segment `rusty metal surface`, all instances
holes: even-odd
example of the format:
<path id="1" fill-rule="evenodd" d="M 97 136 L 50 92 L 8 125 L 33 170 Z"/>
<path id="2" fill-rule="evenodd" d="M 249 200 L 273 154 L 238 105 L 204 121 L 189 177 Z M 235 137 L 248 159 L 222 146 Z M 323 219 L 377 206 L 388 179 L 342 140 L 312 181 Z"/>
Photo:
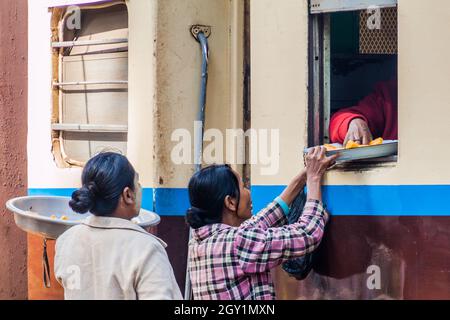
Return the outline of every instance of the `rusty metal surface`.
<path id="1" fill-rule="evenodd" d="M 279 269 L 273 271 L 278 299 L 450 299 L 450 217 L 392 217 L 340 216 L 332 218 L 318 253 L 318 259 L 311 274 L 303 281 L 297 281 Z M 374 283 L 373 270 L 379 266 L 379 282 Z"/>
<path id="2" fill-rule="evenodd" d="M 0 136 L 0 202 L 2 206 L 0 210 L 0 251 L 2 255 L 0 262 L 0 299 L 27 299 L 26 254 L 26 234 L 16 227 L 12 216 L 7 211 L 4 205 L 7 200 L 17 195 L 27 195 L 27 159 L 26 155 L 27 121 L 27 0 L 1 0 L 0 5 Z"/>
<path id="3" fill-rule="evenodd" d="M 43 282 L 43 265 L 42 261 L 43 251 L 43 238 L 39 236 L 28 234 L 28 299 L 33 300 L 64 300 L 64 292 L 62 286 L 59 284 L 54 276 L 54 270 L 55 240 L 47 240 L 47 253 L 49 258 L 50 272 L 50 288 L 45 288 Z"/>

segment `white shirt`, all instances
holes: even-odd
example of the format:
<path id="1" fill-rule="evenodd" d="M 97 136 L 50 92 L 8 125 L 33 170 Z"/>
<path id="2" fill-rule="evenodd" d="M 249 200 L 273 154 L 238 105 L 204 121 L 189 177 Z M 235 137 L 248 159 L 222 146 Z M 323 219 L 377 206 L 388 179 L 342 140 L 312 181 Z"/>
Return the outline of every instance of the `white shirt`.
<path id="1" fill-rule="evenodd" d="M 72 227 L 58 238 L 56 243 L 55 266 L 55 276 L 64 288 L 65 299 L 101 299 L 105 300 L 140 299 L 168 300 L 173 299 L 182 299 L 181 293 L 177 284 L 165 250 L 166 244 L 160 239 L 152 235 L 139 226 L 128 220 L 118 218 L 89 216 L 82 224 Z"/>

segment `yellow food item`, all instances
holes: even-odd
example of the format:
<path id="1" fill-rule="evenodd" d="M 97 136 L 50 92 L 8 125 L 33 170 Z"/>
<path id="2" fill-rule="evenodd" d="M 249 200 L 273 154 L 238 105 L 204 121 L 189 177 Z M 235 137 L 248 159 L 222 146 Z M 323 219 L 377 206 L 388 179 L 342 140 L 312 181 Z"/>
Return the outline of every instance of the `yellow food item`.
<path id="1" fill-rule="evenodd" d="M 350 149 L 362 147 L 366 147 L 370 146 L 379 145 L 383 143 L 383 138 L 380 137 L 369 142 L 371 143 L 367 144 L 359 144 L 359 143 L 352 140 L 349 140 L 344 147 L 346 149 Z M 342 149 L 343 148 L 339 148 L 331 144 L 324 144 L 323 146 L 325 147 L 327 151 L 338 150 Z"/>
<path id="2" fill-rule="evenodd" d="M 360 144 L 352 140 L 350 140 L 346 143 L 345 148 L 346 149 L 351 149 L 360 147 Z"/>
<path id="3" fill-rule="evenodd" d="M 340 150 L 344 148 L 341 148 L 331 144 L 324 144 L 323 146 L 325 147 L 326 151 Z"/>
<path id="4" fill-rule="evenodd" d="M 57 219 L 56 215 L 51 215 L 50 218 L 54 220 Z"/>
<path id="5" fill-rule="evenodd" d="M 383 142 L 383 138 L 380 137 L 380 138 L 375 139 L 370 142 L 369 144 L 370 146 L 382 144 Z"/>
<path id="6" fill-rule="evenodd" d="M 68 220 L 68 217 L 63 215 L 62 217 L 61 215 L 61 220 Z"/>
<path id="7" fill-rule="evenodd" d="M 329 144 L 324 144 L 324 148 L 325 147 L 327 151 L 336 150 L 337 148 L 336 146 Z"/>

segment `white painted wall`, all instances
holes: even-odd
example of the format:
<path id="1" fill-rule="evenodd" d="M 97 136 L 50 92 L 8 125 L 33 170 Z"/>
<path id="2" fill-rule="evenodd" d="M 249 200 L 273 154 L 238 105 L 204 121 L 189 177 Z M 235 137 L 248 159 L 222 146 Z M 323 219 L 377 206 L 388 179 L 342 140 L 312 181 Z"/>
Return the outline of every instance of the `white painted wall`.
<path id="1" fill-rule="evenodd" d="M 29 41 L 28 52 L 28 188 L 67 188 L 79 186 L 80 180 L 81 168 L 75 168 L 61 169 L 57 167 L 53 159 L 51 139 L 51 114 L 52 108 L 51 85 L 52 81 L 51 48 L 50 44 L 51 38 L 50 24 L 51 14 L 48 10 L 49 3 L 55 3 L 56 1 L 33 0 L 28 2 L 28 37 Z"/>

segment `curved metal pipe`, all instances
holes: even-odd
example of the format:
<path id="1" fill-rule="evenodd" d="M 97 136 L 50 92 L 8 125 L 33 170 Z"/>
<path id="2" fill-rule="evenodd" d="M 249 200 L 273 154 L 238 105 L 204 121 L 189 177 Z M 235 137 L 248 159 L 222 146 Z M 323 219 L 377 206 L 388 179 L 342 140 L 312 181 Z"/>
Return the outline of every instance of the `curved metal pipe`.
<path id="1" fill-rule="evenodd" d="M 206 97 L 206 93 L 208 73 L 208 57 L 209 51 L 207 38 L 202 31 L 197 36 L 200 43 L 202 56 L 201 73 L 201 82 L 200 91 L 199 108 L 198 112 L 197 121 L 201 121 L 201 131 L 196 136 L 197 141 L 194 145 L 194 156 L 196 161 L 194 161 L 195 165 L 195 171 L 199 171 L 201 169 L 202 157 L 202 152 L 203 138 L 205 115 Z"/>
<path id="2" fill-rule="evenodd" d="M 207 39 L 203 32 L 198 32 L 197 38 L 200 43 L 202 56 L 201 73 L 201 82 L 200 91 L 199 108 L 197 116 L 197 121 L 200 121 L 201 125 L 199 132 L 195 132 L 194 136 L 196 140 L 194 143 L 194 156 L 195 172 L 200 171 L 202 162 L 203 137 L 205 116 L 206 96 L 207 83 L 208 73 L 208 56 L 209 52 L 208 43 Z M 185 291 L 184 296 L 185 300 L 191 300 L 192 291 L 191 286 L 189 271 L 189 252 L 188 254 L 188 259 L 186 269 L 185 287 Z M 189 235 L 189 241 L 192 236 L 192 231 L 190 228 Z"/>

